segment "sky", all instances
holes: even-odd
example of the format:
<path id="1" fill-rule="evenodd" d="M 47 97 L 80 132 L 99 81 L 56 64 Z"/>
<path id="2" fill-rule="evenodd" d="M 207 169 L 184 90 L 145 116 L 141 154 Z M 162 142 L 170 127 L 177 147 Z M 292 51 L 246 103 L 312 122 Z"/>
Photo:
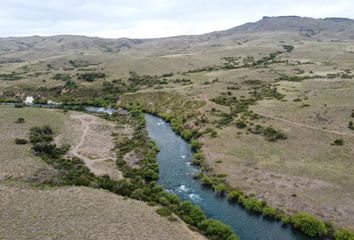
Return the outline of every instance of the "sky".
<path id="1" fill-rule="evenodd" d="M 149 38 L 191 34 L 198 34 L 231 28 L 249 22 L 259 21 L 263 16 L 272 16 L 295 15 L 319 18 L 330 17 L 341 17 L 354 18 L 354 0 L 269 0 L 265 1 L 255 0 L 0 0 L 0 37 L 40 35 L 44 36 L 64 34 L 95 36 L 109 38 L 127 37 L 132 38 Z"/>

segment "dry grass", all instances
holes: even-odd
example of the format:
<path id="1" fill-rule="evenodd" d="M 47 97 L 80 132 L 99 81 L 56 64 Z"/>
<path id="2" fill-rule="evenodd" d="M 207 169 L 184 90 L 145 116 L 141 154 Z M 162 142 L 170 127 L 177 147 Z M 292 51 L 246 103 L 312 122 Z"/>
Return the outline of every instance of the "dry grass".
<path id="1" fill-rule="evenodd" d="M 41 125 L 51 125 L 58 135 L 59 130 L 63 128 L 65 119 L 65 115 L 57 111 L 41 109 L 27 108 L 17 108 L 5 106 L 0 106 L 0 130 L 1 134 L 0 141 L 0 179 L 11 178 L 19 178 L 28 179 L 45 170 L 50 170 L 51 168 L 45 164 L 38 158 L 34 158 L 29 145 L 15 145 L 15 138 L 27 138 L 28 131 L 31 127 Z M 21 117 L 25 119 L 25 124 L 18 124 L 14 123 L 17 119 Z"/>
<path id="2" fill-rule="evenodd" d="M 112 239 L 133 240 L 137 239 L 146 240 L 154 239 L 158 240 L 173 239 L 177 240 L 204 239 L 200 235 L 195 233 L 190 230 L 182 223 L 172 222 L 160 216 L 155 212 L 155 208 L 146 205 L 146 203 L 133 200 L 125 199 L 121 197 L 104 191 L 81 187 L 69 187 L 45 190 L 33 189 L 21 186 L 9 186 L 0 184 L 0 195 L 1 199 L 0 206 L 1 217 L 0 226 L 0 237 L 7 240 L 34 239 L 107 239 Z"/>

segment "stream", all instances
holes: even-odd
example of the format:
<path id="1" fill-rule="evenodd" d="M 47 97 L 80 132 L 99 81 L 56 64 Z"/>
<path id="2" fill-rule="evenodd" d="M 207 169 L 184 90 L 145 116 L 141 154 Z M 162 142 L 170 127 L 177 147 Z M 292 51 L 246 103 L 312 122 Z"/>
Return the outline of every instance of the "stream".
<path id="1" fill-rule="evenodd" d="M 160 118 L 153 116 L 149 114 L 145 114 L 146 126 L 150 138 L 155 141 L 160 151 L 157 156 L 160 172 L 160 178 L 157 182 L 168 191 L 177 195 L 183 200 L 189 200 L 200 206 L 207 216 L 221 221 L 226 224 L 230 225 L 236 234 L 243 240 L 308 240 L 309 238 L 289 227 L 282 227 L 280 222 L 265 219 L 261 216 L 249 212 L 237 204 L 230 204 L 225 197 L 218 196 L 208 188 L 202 186 L 199 181 L 193 178 L 193 174 L 198 172 L 198 168 L 192 165 L 191 166 L 192 154 L 191 146 L 179 136 L 175 134 L 169 124 Z"/>

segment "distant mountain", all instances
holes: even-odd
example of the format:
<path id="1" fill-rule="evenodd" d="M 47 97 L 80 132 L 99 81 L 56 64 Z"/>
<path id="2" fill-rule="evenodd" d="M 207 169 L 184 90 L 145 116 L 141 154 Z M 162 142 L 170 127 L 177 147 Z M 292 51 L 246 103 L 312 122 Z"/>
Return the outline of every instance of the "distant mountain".
<path id="1" fill-rule="evenodd" d="M 354 20 L 346 18 L 334 18 L 316 19 L 307 17 L 289 16 L 282 16 L 280 17 L 264 17 L 261 20 L 254 23 L 248 23 L 225 31 L 217 32 L 217 33 L 225 35 L 246 34 L 254 34 L 268 32 L 276 33 L 277 32 L 290 32 L 296 35 L 308 38 L 312 37 L 333 38 L 337 38 L 342 40 L 347 39 L 354 39 Z"/>
<path id="2" fill-rule="evenodd" d="M 68 35 L 44 37 L 37 36 L 27 37 L 18 37 L 0 38 L 0 58 L 6 58 L 15 61 L 20 61 L 22 58 L 27 59 L 52 56 L 69 53 L 79 54 L 82 52 L 96 53 L 130 51 L 137 54 L 152 53 L 156 54 L 171 51 L 186 51 L 211 47 L 224 46 L 239 44 L 240 45 L 248 42 L 265 40 L 290 41 L 312 40 L 319 41 L 341 41 L 354 40 L 354 20 L 346 18 L 332 18 L 316 19 L 307 17 L 289 16 L 283 16 L 279 17 L 266 17 L 254 23 L 249 23 L 226 30 L 213 32 L 200 35 L 191 35 L 170 37 L 166 38 L 144 39 L 130 39 L 126 38 L 114 39 Z"/>

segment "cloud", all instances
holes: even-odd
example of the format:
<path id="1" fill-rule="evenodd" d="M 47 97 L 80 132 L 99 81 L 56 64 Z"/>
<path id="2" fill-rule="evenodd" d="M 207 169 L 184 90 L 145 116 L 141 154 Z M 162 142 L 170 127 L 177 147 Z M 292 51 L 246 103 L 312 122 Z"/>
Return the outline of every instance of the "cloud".
<path id="1" fill-rule="evenodd" d="M 130 37 L 135 38 L 158 37 L 186 34 L 197 34 L 230 28 L 251 21 L 256 21 L 263 16 L 294 15 L 317 17 L 326 17 L 330 16 L 349 17 L 354 10 L 354 2 L 350 0 L 339 0 L 335 1 L 329 0 L 300 0 L 296 1 L 278 0 L 261 1 L 257 0 L 149 0 L 142 1 L 138 0 L 48 0 L 44 1 L 38 0 L 10 0 L 0 0 L 0 36 L 50 35 L 59 34 L 77 34 L 106 37 Z"/>

